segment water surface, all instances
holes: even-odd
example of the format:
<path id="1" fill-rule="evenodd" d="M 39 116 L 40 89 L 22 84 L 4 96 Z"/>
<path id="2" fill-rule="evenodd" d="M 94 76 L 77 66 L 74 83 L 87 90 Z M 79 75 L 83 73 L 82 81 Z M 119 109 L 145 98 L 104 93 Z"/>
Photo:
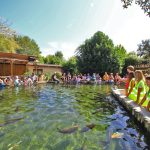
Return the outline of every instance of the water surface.
<path id="1" fill-rule="evenodd" d="M 46 85 L 40 85 L 35 87 L 21 88 L 8 88 L 0 91 L 0 150 L 7 150 L 12 148 L 22 150 L 82 150 L 99 150 L 103 149 L 114 150 L 134 150 L 149 149 L 149 139 L 142 129 L 127 113 L 110 94 L 110 86 L 106 85 L 52 85 L 48 84 Z M 75 132 L 68 134 L 59 133 L 59 129 L 70 128 L 70 127 L 78 126 L 78 128 Z M 94 129 L 84 130 L 88 132 L 80 132 L 89 124 L 94 124 Z M 110 138 L 115 132 L 122 133 L 122 138 Z"/>

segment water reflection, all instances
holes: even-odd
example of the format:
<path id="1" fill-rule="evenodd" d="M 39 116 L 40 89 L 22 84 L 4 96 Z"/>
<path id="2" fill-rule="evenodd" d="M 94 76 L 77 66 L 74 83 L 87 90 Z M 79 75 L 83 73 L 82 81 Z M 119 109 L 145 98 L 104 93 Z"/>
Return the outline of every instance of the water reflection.
<path id="1" fill-rule="evenodd" d="M 110 94 L 110 86 L 106 85 L 99 86 L 93 85 L 63 85 L 65 86 L 57 85 L 38 85 L 40 86 L 25 88 L 9 88 L 0 91 L 0 124 L 2 124 L 0 131 L 0 141 L 4 144 L 0 144 L 0 149 L 9 149 L 8 144 L 14 145 L 21 141 L 18 147 L 20 149 L 38 150 L 37 149 L 67 150 L 74 149 L 72 150 L 87 149 L 91 150 L 106 149 L 110 150 L 141 149 L 148 149 L 149 140 L 147 135 L 141 130 L 127 113 Z M 22 119 L 16 121 L 14 120 L 22 116 Z M 8 125 L 4 123 L 8 121 Z"/>

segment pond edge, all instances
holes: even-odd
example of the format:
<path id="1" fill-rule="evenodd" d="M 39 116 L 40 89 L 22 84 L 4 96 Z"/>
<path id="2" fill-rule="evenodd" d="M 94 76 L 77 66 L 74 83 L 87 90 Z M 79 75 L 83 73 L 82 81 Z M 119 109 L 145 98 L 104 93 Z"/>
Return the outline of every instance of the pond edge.
<path id="1" fill-rule="evenodd" d="M 149 134 L 150 134 L 150 112 L 149 112 L 144 108 L 140 107 L 139 105 L 135 104 L 133 100 L 128 99 L 125 95 L 122 95 L 120 91 L 124 89 L 116 89 L 112 88 L 111 90 L 113 95 L 125 108 L 132 116 L 134 116 L 137 121 L 141 124 L 142 124 Z"/>

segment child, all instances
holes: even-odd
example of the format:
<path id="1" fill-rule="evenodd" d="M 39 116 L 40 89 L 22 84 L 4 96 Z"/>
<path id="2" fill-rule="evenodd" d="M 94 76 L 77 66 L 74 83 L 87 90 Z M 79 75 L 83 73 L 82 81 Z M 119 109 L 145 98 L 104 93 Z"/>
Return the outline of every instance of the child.
<path id="1" fill-rule="evenodd" d="M 127 83 L 130 83 L 125 85 L 127 86 L 125 87 L 126 89 L 126 96 L 128 97 L 133 89 L 133 88 L 135 85 L 135 83 L 134 72 L 130 72 L 127 76 Z"/>
<path id="2" fill-rule="evenodd" d="M 141 106 L 146 107 L 147 110 L 150 111 L 150 75 L 146 76 L 146 78 L 147 90 L 145 95 L 141 101 L 140 104 Z"/>
<path id="3" fill-rule="evenodd" d="M 128 97 L 133 100 L 136 101 L 134 102 L 138 104 L 141 100 L 142 100 L 144 96 L 146 91 L 145 86 L 145 81 L 144 83 L 145 80 L 143 74 L 141 70 L 136 70 L 135 73 L 135 85 L 133 89 L 129 95 Z"/>

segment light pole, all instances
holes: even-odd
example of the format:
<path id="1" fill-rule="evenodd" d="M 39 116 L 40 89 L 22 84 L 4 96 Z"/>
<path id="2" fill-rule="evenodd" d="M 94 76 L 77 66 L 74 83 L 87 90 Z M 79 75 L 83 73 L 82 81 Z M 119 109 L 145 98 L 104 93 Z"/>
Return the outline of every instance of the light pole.
<path id="1" fill-rule="evenodd" d="M 34 61 L 35 69 L 35 73 L 37 76 L 38 73 L 37 68 L 39 61 L 37 59 Z"/>

